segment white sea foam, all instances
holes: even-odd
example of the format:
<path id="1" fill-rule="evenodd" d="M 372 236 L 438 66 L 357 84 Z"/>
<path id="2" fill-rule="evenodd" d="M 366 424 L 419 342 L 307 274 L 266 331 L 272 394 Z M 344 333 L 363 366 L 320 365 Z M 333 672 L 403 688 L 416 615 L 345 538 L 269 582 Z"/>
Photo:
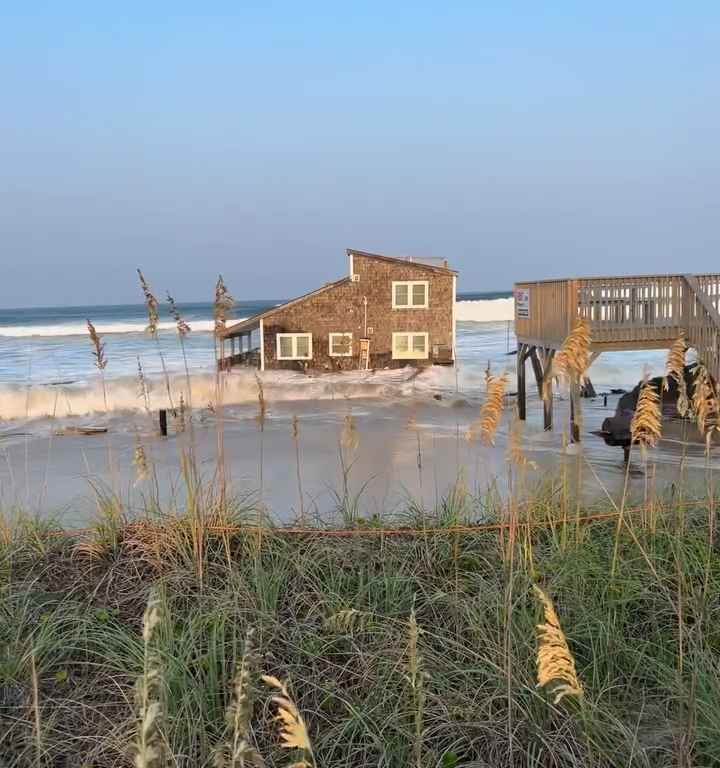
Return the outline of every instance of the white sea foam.
<path id="1" fill-rule="evenodd" d="M 461 322 L 502 322 L 514 319 L 514 299 L 512 297 L 484 300 L 461 300 L 456 303 L 456 319 Z M 87 336 L 87 325 L 83 322 L 40 325 L 0 325 L 0 337 L 13 338 Z M 100 321 L 94 324 L 99 335 L 139 334 L 144 332 L 146 325 L 144 321 L 124 322 L 104 322 Z M 189 320 L 192 330 L 199 332 L 211 332 L 213 328 L 213 319 Z M 158 324 L 159 331 L 173 331 L 176 323 L 168 321 Z M 237 322 L 246 318 L 238 318 L 232 321 Z"/>
<path id="2" fill-rule="evenodd" d="M 138 385 L 135 377 L 123 376 L 105 381 L 105 393 L 99 380 L 53 385 L 37 385 L 30 387 L 19 385 L 0 385 L 0 413 L 3 419 L 36 419 L 50 417 L 82 416 L 105 411 L 105 401 L 110 412 L 137 411 L 145 406 L 138 394 Z M 358 371 L 312 376 L 289 371 L 268 371 L 260 374 L 267 399 L 271 401 L 316 400 L 367 397 L 399 397 L 411 394 L 416 373 L 413 368 L 407 368 L 374 372 Z M 170 385 L 174 406 L 178 404 L 182 395 L 184 402 L 202 408 L 218 401 L 217 380 L 214 373 L 191 374 L 189 394 L 187 377 L 177 374 L 170 376 Z M 222 378 L 222 401 L 228 405 L 239 405 L 257 402 L 258 389 L 255 370 L 235 369 Z M 169 408 L 167 389 L 162 378 L 148 379 L 150 390 L 150 409 Z"/>
<path id="3" fill-rule="evenodd" d="M 51 325 L 0 326 L 0 337 L 22 338 L 29 337 L 55 337 L 86 336 L 88 332 L 86 323 L 67 323 Z M 147 324 L 143 322 L 99 322 L 95 324 L 97 332 L 101 335 L 126 334 L 144 333 Z M 195 320 L 189 322 L 192 330 L 202 332 L 212 331 L 214 326 L 213 320 Z M 163 322 L 158 324 L 158 330 L 163 331 L 176 330 L 175 322 Z M 232 322 L 237 322 L 245 318 L 240 318 Z"/>
<path id="4" fill-rule="evenodd" d="M 478 300 L 468 300 L 458 301 L 456 305 L 456 319 L 460 322 L 493 322 L 512 321 L 514 317 L 514 301 L 512 297 L 505 298 Z"/>

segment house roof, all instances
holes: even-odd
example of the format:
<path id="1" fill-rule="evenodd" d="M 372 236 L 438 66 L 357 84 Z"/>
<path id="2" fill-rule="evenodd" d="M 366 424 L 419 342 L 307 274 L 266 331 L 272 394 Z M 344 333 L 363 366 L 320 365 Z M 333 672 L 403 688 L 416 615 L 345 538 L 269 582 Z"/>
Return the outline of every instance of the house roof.
<path id="1" fill-rule="evenodd" d="M 345 277 L 336 281 L 328 283 L 319 288 L 283 303 L 256 314 L 227 327 L 221 335 L 226 338 L 249 331 L 257 327 L 260 320 L 272 315 L 276 312 L 303 301 L 311 297 L 333 289 L 343 284 L 350 282 L 350 277 Z"/>
<path id="2" fill-rule="evenodd" d="M 345 249 L 348 256 L 356 255 L 382 261 L 405 265 L 409 264 L 422 269 L 449 274 L 458 274 L 456 270 L 450 269 L 447 265 L 447 261 L 440 259 L 430 259 L 424 260 L 419 257 L 404 257 L 390 256 L 353 249 Z M 442 262 L 438 265 L 430 262 L 437 261 Z"/>
<path id="3" fill-rule="evenodd" d="M 336 281 L 327 283 L 319 288 L 259 313 L 226 327 L 221 335 L 226 338 L 250 331 L 259 326 L 259 321 L 274 314 L 274 313 L 314 296 L 335 288 L 350 281 L 350 277 L 345 277 Z M 352 249 L 346 249 L 347 256 L 356 255 L 396 264 L 409 265 L 420 269 L 454 275 L 458 272 L 447 267 L 416 260 L 411 257 L 393 257 Z"/>

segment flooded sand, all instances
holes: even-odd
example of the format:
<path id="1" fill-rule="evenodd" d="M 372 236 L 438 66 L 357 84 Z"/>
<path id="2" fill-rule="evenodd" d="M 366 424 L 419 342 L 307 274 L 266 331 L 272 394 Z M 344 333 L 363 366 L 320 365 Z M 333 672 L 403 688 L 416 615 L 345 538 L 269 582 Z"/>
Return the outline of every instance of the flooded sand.
<path id="1" fill-rule="evenodd" d="M 352 415 L 357 432 L 357 448 L 343 448 L 350 496 L 357 497 L 360 514 L 392 517 L 407 507 L 410 498 L 432 509 L 460 478 L 471 492 L 481 494 L 493 485 L 502 493 L 507 488 L 508 468 L 506 459 L 509 423 L 515 406 L 510 397 L 493 447 L 465 440 L 466 429 L 479 413 L 480 399 L 425 391 L 396 398 L 366 398 L 269 402 L 263 432 L 259 427 L 256 404 L 226 406 L 222 417 L 227 478 L 238 497 L 262 501 L 273 519 L 283 523 L 296 518 L 300 510 L 293 417 L 298 416 L 303 506 L 307 515 L 327 520 L 336 513 L 344 485 L 341 455 L 341 436 L 346 417 Z M 105 436 L 56 436 L 57 421 L 47 420 L 5 431 L 0 440 L 0 496 L 6 515 L 18 509 L 71 526 L 85 526 L 97 513 L 97 489 L 115 492 L 125 503 L 131 514 L 140 514 L 156 492 L 164 506 L 182 505 L 183 491 L 180 458 L 191 444 L 191 430 L 162 439 L 149 416 L 136 411 L 111 415 Z M 583 497 L 588 501 L 621 496 L 625 479 L 622 449 L 605 445 L 592 431 L 599 429 L 603 419 L 614 412 L 617 398 L 609 397 L 606 407 L 602 398 L 583 401 L 582 445 L 567 445 L 568 401 L 555 402 L 555 432 L 543 432 L 541 402 L 530 400 L 522 437 L 523 450 L 538 468 L 526 470 L 525 485 L 530 489 L 559 474 L 563 460 L 576 467 L 579 453 L 582 457 Z M 659 448 L 649 453 L 648 466 L 654 492 L 662 493 L 680 482 L 681 457 L 685 456 L 685 492 L 701 488 L 705 477 L 705 457 L 701 444 L 683 445 L 681 428 L 673 422 Z M 217 468 L 218 416 L 206 409 L 194 413 L 193 430 L 199 469 L 204 480 L 211 483 Z M 634 449 L 628 486 L 631 496 L 645 493 L 646 478 L 639 452 Z M 133 460 L 138 439 L 145 449 L 154 478 L 138 482 Z"/>

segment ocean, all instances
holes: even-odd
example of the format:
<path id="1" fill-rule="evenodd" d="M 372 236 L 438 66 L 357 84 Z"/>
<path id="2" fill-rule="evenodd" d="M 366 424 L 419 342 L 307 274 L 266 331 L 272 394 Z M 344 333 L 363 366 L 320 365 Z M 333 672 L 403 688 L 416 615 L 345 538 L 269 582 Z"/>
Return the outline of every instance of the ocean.
<path id="1" fill-rule="evenodd" d="M 161 307 L 161 322 L 157 342 L 144 333 L 147 320 L 144 304 L 0 310 L 0 420 L 80 414 L 102 408 L 98 393 L 99 379 L 85 320 L 91 319 L 102 339 L 108 363 L 104 375 L 111 410 L 141 408 L 137 383 L 138 361 L 151 388 L 161 391 L 162 359 L 171 377 L 184 376 L 184 359 L 173 322 L 165 306 Z M 451 390 L 471 396 L 482 394 L 488 364 L 496 372 L 514 372 L 516 342 L 513 331 L 513 301 L 511 292 L 459 293 L 457 305 L 457 369 L 435 368 L 420 376 L 417 385 L 433 390 Z M 192 330 L 185 340 L 185 354 L 193 378 L 208 385 L 197 396 L 210 399 L 215 362 L 212 331 L 212 304 L 190 303 L 178 306 Z M 664 352 L 605 353 L 589 371 L 596 388 L 631 388 L 646 372 L 661 374 L 664 363 Z M 241 319 L 278 304 L 281 300 L 239 300 L 233 311 L 233 319 Z M 290 399 L 323 397 L 322 385 L 316 380 L 304 388 L 296 375 L 286 394 Z M 365 385 L 359 383 L 357 393 L 352 392 L 350 376 L 345 394 L 363 396 L 370 394 Z M 256 395 L 254 385 L 247 390 L 248 400 Z M 381 388 L 380 394 L 392 393 L 388 388 Z"/>

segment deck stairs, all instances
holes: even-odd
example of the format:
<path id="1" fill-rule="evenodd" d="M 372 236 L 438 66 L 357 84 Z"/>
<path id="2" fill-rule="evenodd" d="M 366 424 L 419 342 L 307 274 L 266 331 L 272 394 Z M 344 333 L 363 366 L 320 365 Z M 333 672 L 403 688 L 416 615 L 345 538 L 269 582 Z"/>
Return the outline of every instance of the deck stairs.
<path id="1" fill-rule="evenodd" d="M 718 309 L 719 296 L 717 290 L 717 283 L 709 283 L 700 276 L 686 275 L 684 279 L 687 287 L 687 310 L 683 319 L 685 337 L 688 345 L 696 350 L 698 359 L 703 364 L 715 382 L 720 382 L 720 313 Z"/>

